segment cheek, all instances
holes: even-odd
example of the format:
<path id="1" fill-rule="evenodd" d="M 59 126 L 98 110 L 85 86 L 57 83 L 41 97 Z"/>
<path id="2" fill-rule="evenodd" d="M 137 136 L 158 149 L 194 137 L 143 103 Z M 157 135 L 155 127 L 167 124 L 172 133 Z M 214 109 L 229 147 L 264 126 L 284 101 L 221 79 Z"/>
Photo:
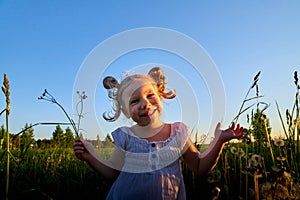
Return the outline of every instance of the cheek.
<path id="1" fill-rule="evenodd" d="M 153 99 L 151 101 L 152 106 L 153 105 L 157 105 L 161 104 L 161 100 L 157 98 Z"/>
<path id="2" fill-rule="evenodd" d="M 129 112 L 132 114 L 130 115 L 138 113 L 138 106 L 136 105 L 129 107 Z"/>
<path id="3" fill-rule="evenodd" d="M 156 110 L 157 108 L 160 113 L 162 110 L 162 103 L 160 99 L 156 99 L 152 101 L 151 102 L 151 103 L 155 108 L 156 106 Z"/>

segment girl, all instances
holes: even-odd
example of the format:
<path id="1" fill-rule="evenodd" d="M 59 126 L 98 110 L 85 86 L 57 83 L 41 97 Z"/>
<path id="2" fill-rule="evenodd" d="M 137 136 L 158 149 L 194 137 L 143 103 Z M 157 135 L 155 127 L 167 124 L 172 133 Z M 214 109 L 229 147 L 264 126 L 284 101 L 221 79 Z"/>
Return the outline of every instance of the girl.
<path id="1" fill-rule="evenodd" d="M 112 132 L 112 136 L 115 144 L 114 150 L 110 158 L 106 160 L 102 159 L 95 154 L 91 144 L 78 139 L 76 139 L 74 146 L 75 155 L 79 158 L 87 162 L 94 170 L 111 179 L 116 179 L 111 188 L 106 199 L 145 199 L 153 200 L 168 199 L 177 199 L 181 200 L 186 199 L 186 193 L 183 178 L 180 167 L 180 158 L 181 156 L 191 170 L 196 174 L 200 175 L 208 173 L 216 164 L 223 147 L 226 142 L 235 138 L 241 138 L 243 135 L 243 128 L 233 123 L 230 128 L 221 131 L 221 125 L 218 123 L 214 134 L 215 136 L 208 149 L 201 155 L 189 137 L 189 129 L 183 122 L 169 123 L 164 122 L 160 119 L 163 109 L 162 102 L 162 98 L 171 99 L 176 96 L 175 90 L 166 90 L 166 79 L 163 72 L 160 68 L 156 67 L 151 69 L 147 75 L 141 74 L 137 74 L 126 77 L 120 84 L 112 77 L 106 77 L 103 82 L 104 86 L 109 92 L 109 97 L 114 101 L 113 113 L 104 113 L 103 117 L 108 121 L 116 121 L 122 112 L 127 118 L 131 118 L 135 123 L 132 127 L 121 127 Z"/>

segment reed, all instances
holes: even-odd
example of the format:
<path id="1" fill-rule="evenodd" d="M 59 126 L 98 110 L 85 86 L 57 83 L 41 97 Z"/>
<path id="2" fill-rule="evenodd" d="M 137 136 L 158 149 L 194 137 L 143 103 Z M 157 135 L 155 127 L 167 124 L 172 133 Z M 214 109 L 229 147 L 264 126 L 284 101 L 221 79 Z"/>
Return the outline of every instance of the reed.
<path id="1" fill-rule="evenodd" d="M 5 127 L 6 142 L 7 146 L 6 147 L 7 160 L 6 165 L 6 181 L 5 198 L 8 199 L 9 189 L 9 181 L 10 159 L 10 141 L 9 128 L 9 124 L 10 106 L 10 86 L 8 78 L 6 74 L 4 74 L 4 79 L 3 83 L 2 90 L 5 96 L 6 100 L 6 106 L 4 110 L 2 112 L 1 110 L 0 116 L 4 111 L 5 113 L 5 121 L 6 129 Z"/>

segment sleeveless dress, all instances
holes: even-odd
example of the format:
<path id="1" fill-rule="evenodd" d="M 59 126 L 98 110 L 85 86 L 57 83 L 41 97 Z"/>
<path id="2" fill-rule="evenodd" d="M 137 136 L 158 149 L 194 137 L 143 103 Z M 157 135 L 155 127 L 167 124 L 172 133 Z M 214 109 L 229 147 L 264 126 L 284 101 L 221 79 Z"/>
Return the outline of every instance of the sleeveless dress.
<path id="1" fill-rule="evenodd" d="M 179 121 L 175 123 L 171 124 L 171 133 L 169 138 L 164 141 L 160 141 L 150 142 L 145 139 L 137 138 L 128 127 L 121 127 L 112 132 L 112 136 L 115 144 L 125 152 L 125 159 L 123 167 L 118 177 L 113 184 L 107 196 L 107 200 L 172 200 L 186 200 L 186 192 L 179 159 L 187 147 L 187 142 L 189 135 L 189 130 L 187 126 Z"/>

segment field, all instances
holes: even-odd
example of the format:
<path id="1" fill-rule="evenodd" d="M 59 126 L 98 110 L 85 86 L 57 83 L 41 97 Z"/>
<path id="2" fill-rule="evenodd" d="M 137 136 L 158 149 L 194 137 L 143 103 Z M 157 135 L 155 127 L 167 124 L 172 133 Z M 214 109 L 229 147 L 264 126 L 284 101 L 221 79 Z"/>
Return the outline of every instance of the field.
<path id="1" fill-rule="evenodd" d="M 282 126 L 285 134 L 284 138 L 272 138 L 271 129 L 265 111 L 269 106 L 260 100 L 257 87 L 259 72 L 254 78 L 253 83 L 248 92 L 234 121 L 238 122 L 239 117 L 243 115 L 247 117 L 249 126 L 245 130 L 245 137 L 240 141 L 226 143 L 217 165 L 210 173 L 204 176 L 195 176 L 182 161 L 182 167 L 187 193 L 187 199 L 199 199 L 197 197 L 204 199 L 287 199 L 300 199 L 300 143 L 299 139 L 300 119 L 299 100 L 298 93 L 300 89 L 298 82 L 298 76 L 295 71 L 294 81 L 296 86 L 295 102 L 290 110 L 286 108 L 285 117 L 281 113 L 280 106 L 277 104 L 278 114 L 282 120 Z M 6 114 L 6 124 L 0 128 L 0 199 L 91 199 L 95 198 L 104 199 L 112 183 L 93 171 L 87 164 L 77 159 L 74 155 L 72 147 L 74 136 L 70 135 L 70 129 L 63 133 L 58 126 L 51 141 L 36 141 L 32 138 L 33 129 L 29 125 L 18 135 L 10 134 L 7 123 L 10 111 L 9 86 L 6 76 L 2 89 L 5 95 L 7 106 L 0 114 Z M 103 157 L 108 157 L 111 151 L 111 147 L 108 143 L 109 139 L 97 147 Z M 207 148 L 197 136 L 194 144 L 201 150 Z M 256 88 L 256 93 L 255 97 L 248 97 L 249 91 Z M 246 104 L 254 99 L 255 103 L 245 108 Z"/>
<path id="2" fill-rule="evenodd" d="M 266 196 L 266 199 L 299 199 L 300 188 L 299 181 L 299 173 L 290 170 L 292 163 L 282 159 L 279 161 L 279 155 L 286 156 L 286 149 L 281 147 L 275 148 L 273 153 L 276 157 L 277 168 L 272 167 L 272 161 L 269 148 L 264 147 L 263 158 L 257 154 L 250 154 L 258 147 L 254 146 L 250 147 L 242 144 L 230 143 L 224 149 L 218 164 L 212 172 L 206 176 L 195 176 L 182 164 L 188 199 L 196 199 L 192 197 L 198 196 L 205 197 L 204 199 L 212 199 L 213 195 L 219 195 L 219 199 L 238 199 L 239 195 L 243 199 L 248 199 L 244 196 L 247 194 L 249 199 L 255 199 L 255 191 L 257 186 L 261 196 Z M 11 152 L 14 160 L 10 162 L 10 199 L 23 199 L 26 197 L 33 199 L 62 199 L 66 198 L 79 199 L 89 199 L 96 196 L 103 200 L 110 187 L 111 183 L 92 170 L 86 163 L 79 160 L 74 156 L 73 149 L 28 149 L 24 155 L 20 155 L 18 149 Z M 6 159 L 6 152 L 2 149 L 0 153 L 1 167 L 1 199 L 4 199 L 5 177 L 6 172 L 4 168 Z M 109 154 L 110 148 L 103 152 L 103 157 Z M 248 150 L 248 156 L 245 154 Z"/>

